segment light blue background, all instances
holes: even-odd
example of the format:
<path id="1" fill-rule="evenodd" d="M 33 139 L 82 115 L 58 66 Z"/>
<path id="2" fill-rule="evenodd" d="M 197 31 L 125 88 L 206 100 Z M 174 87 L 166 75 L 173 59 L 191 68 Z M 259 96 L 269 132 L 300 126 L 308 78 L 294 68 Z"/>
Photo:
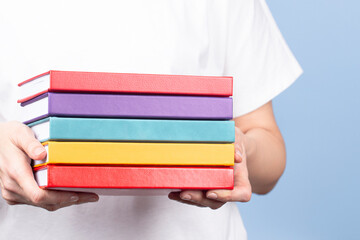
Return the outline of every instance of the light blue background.
<path id="1" fill-rule="evenodd" d="M 288 161 L 285 173 L 274 190 L 266 196 L 258 196 L 254 195 L 250 203 L 238 204 L 250 239 L 360 239 L 360 195 L 359 191 L 360 179 L 360 74 L 360 0 L 268 0 L 268 4 L 287 42 L 304 69 L 304 74 L 287 90 L 274 100 L 275 113 L 287 145 Z"/>

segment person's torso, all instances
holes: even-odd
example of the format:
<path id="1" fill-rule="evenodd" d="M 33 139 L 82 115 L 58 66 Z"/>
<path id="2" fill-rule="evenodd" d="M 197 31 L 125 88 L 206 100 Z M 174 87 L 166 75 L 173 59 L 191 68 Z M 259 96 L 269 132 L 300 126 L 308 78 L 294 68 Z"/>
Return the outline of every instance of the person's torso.
<path id="1" fill-rule="evenodd" d="M 0 39 L 0 100 L 7 115 L 7 119 L 17 118 L 16 103 L 16 84 L 26 79 L 49 70 L 99 71 L 114 72 L 174 74 L 223 75 L 226 61 L 228 15 L 232 5 L 227 1 L 157 1 L 146 1 L 142 0 L 124 1 L 107 0 L 103 1 L 15 1 L 1 0 L 0 5 L 0 31 L 2 35 Z M 71 207 L 54 213 L 28 206 L 8 206 L 1 198 L 0 203 L 0 239 L 71 239 L 234 239 L 245 238 L 245 231 L 235 203 L 229 203 L 215 211 L 209 209 L 190 206 L 168 200 L 166 196 L 160 197 L 102 197 L 99 203 Z"/>

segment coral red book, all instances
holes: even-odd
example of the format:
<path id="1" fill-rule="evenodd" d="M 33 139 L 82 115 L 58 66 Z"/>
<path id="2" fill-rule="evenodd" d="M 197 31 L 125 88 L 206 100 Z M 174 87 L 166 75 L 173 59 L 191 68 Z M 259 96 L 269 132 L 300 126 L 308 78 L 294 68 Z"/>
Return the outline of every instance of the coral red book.
<path id="1" fill-rule="evenodd" d="M 135 188 L 150 189 L 233 189 L 233 169 L 229 167 L 137 167 L 111 166 L 75 166 L 47 165 L 47 166 L 34 169 L 35 178 L 39 186 L 43 188 L 57 189 L 72 188 L 85 188 L 91 190 L 91 188 L 120 188 L 131 189 Z"/>
<path id="2" fill-rule="evenodd" d="M 41 74 L 18 84 L 20 87 L 20 98 L 17 102 L 23 102 L 47 92 L 89 92 L 112 93 L 126 93 L 149 94 L 184 95 L 219 96 L 227 97 L 232 96 L 233 78 L 225 76 L 203 76 L 181 75 L 146 74 L 124 73 L 90 72 L 64 71 L 57 71 L 51 70 L 51 71 Z"/>

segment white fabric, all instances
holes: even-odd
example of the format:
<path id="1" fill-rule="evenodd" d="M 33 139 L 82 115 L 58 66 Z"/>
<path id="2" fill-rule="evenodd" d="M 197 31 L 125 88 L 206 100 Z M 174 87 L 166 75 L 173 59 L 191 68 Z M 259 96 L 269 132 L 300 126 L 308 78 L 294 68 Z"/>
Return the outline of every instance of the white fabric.
<path id="1" fill-rule="evenodd" d="M 207 75 L 228 75 L 234 77 L 234 116 L 238 116 L 254 110 L 273 98 L 291 84 L 301 73 L 301 69 L 285 43 L 264 1 L 260 0 L 198 0 L 194 1 L 178 0 L 129 0 L 125 1 L 115 0 L 70 0 L 54 1 L 0 0 L 0 120 L 18 119 L 16 100 L 16 83 L 49 70 L 64 70 Z M 171 201 L 164 197 L 101 197 L 101 202 L 72 207 L 49 213 L 44 210 L 27 206 L 8 206 L 1 198 L 0 203 L 0 239 L 208 239 L 246 239 L 246 233 L 235 203 L 228 203 L 217 211 L 185 205 Z"/>

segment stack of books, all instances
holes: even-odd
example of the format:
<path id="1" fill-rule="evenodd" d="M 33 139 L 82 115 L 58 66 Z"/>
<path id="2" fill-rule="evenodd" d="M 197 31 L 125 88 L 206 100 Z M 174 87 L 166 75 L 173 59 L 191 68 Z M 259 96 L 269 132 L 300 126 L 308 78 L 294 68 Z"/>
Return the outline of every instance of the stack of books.
<path id="1" fill-rule="evenodd" d="M 232 77 L 208 77 L 204 76 L 141 74 L 107 73 L 60 71 L 50 71 L 20 83 L 20 100 L 23 122 L 28 125 L 43 144 L 47 152 L 46 159 L 33 161 L 34 175 L 40 187 L 52 189 L 93 192 L 114 195 L 121 193 L 120 189 L 165 189 L 169 190 L 184 189 L 233 189 L 234 143 L 235 135 L 232 117 Z"/>

